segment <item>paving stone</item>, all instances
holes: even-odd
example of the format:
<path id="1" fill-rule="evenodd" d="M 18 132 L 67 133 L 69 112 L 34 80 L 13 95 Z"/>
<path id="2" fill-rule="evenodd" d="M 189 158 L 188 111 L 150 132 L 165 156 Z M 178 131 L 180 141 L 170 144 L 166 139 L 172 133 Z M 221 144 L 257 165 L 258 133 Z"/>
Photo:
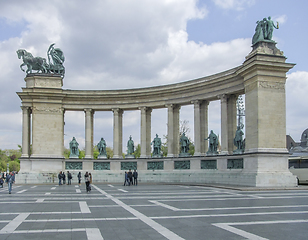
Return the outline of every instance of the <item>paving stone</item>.
<path id="1" fill-rule="evenodd" d="M 13 194 L 7 195 L 7 188 L 0 189 L 0 239 L 29 239 L 33 240 L 40 239 L 66 239 L 90 239 L 91 233 L 96 238 L 117 240 L 124 239 L 158 240 L 163 239 L 255 239 L 259 238 L 268 239 L 306 239 L 308 234 L 307 226 L 308 220 L 308 189 L 285 190 L 255 191 L 244 189 L 229 189 L 201 186 L 161 185 L 141 185 L 124 189 L 129 192 L 123 192 L 123 185 L 94 184 L 90 194 L 86 194 L 84 186 L 81 186 L 81 193 L 77 193 L 74 185 L 57 186 L 53 185 L 34 185 L 13 185 Z"/>

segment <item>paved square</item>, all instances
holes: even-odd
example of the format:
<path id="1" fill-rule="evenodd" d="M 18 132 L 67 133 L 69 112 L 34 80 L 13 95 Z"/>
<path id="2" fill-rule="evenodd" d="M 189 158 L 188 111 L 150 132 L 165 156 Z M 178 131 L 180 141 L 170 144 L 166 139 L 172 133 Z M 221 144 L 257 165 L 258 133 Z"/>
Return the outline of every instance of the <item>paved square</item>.
<path id="1" fill-rule="evenodd" d="M 172 185 L 146 185 L 130 186 L 99 184 L 93 184 L 91 193 L 87 194 L 84 185 L 13 185 L 13 193 L 9 195 L 6 184 L 0 191 L 0 238 L 9 240 L 18 239 L 65 239 L 118 240 L 139 239 L 143 240 L 176 239 L 272 239 L 308 239 L 308 191 L 304 189 L 292 190 L 260 191 L 240 191 L 228 189 L 198 186 Z"/>

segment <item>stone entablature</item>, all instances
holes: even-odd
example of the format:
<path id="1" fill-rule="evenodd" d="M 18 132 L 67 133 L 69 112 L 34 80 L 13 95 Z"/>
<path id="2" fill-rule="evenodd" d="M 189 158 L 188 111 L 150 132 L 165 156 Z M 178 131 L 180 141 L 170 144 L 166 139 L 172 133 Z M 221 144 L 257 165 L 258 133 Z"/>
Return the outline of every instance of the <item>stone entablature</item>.
<path id="1" fill-rule="evenodd" d="M 238 67 L 222 73 L 211 76 L 175 84 L 166 85 L 154 87 L 119 90 L 88 90 L 84 91 L 78 90 L 62 90 L 63 100 L 63 107 L 67 110 L 82 110 L 89 107 L 96 111 L 101 111 L 110 110 L 117 108 L 125 110 L 137 110 L 141 107 L 160 108 L 165 108 L 167 104 L 188 105 L 193 101 L 198 100 L 205 100 L 210 101 L 217 100 L 217 96 L 223 94 L 244 94 L 244 89 L 243 78 L 235 72 L 240 68 Z"/>

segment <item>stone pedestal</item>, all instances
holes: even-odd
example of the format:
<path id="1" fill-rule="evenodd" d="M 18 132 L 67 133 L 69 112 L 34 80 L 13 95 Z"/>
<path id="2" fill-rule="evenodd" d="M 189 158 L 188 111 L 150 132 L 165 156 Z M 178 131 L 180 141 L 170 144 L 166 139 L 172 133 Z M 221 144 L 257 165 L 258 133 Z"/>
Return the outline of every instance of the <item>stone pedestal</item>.
<path id="1" fill-rule="evenodd" d="M 258 42 L 253 47 L 253 51 L 247 56 L 242 68 L 238 73 L 244 77 L 245 97 L 245 105 L 246 113 L 245 117 L 246 123 L 246 143 L 244 161 L 244 172 L 250 174 L 255 174 L 255 185 L 258 186 L 296 186 L 296 178 L 288 171 L 288 152 L 286 148 L 286 121 L 285 90 L 286 72 L 295 65 L 294 64 L 284 63 L 286 59 L 281 51 L 275 47 L 275 42 Z"/>
<path id="2" fill-rule="evenodd" d="M 48 74 L 28 74 L 25 79 L 26 83 L 26 88 L 23 88 L 23 91 L 21 95 L 28 96 L 22 102 L 24 110 L 23 139 L 23 144 L 26 148 L 23 154 L 23 157 L 27 157 L 30 144 L 30 118 L 28 115 L 31 111 L 32 115 L 32 153 L 31 158 L 63 158 L 64 136 L 64 111 L 62 105 L 62 95 L 61 97 L 63 80 L 60 75 Z M 47 91 L 49 95 L 45 95 Z"/>

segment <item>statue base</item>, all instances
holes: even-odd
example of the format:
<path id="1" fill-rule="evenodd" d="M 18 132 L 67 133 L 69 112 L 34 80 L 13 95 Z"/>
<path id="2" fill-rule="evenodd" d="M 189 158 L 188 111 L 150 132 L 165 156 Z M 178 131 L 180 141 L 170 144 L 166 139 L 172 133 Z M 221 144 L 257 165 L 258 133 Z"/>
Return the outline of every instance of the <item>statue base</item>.
<path id="1" fill-rule="evenodd" d="M 212 153 L 214 152 L 208 152 L 207 151 L 206 156 L 217 156 L 218 154 L 218 152 Z"/>
<path id="2" fill-rule="evenodd" d="M 255 43 L 252 47 L 252 51 L 246 56 L 246 60 L 247 60 L 254 56 L 258 54 L 268 55 L 272 55 L 281 56 L 285 58 L 283 55 L 284 55 L 283 51 L 279 50 L 276 46 L 277 43 L 273 41 L 269 40 L 265 40 Z"/>
<path id="3" fill-rule="evenodd" d="M 157 155 L 152 155 L 152 158 L 163 158 L 163 154 L 155 154 Z"/>
<path id="4" fill-rule="evenodd" d="M 237 149 L 233 151 L 233 154 L 243 154 L 244 152 L 245 151 L 241 149 Z"/>
<path id="5" fill-rule="evenodd" d="M 135 159 L 135 156 L 133 155 L 125 155 L 125 159 Z"/>
<path id="6" fill-rule="evenodd" d="M 101 159 L 107 159 L 107 155 L 98 155 L 98 157 L 96 158 Z"/>
<path id="7" fill-rule="evenodd" d="M 180 152 L 179 157 L 190 157 L 192 156 L 188 153 L 181 153 Z"/>

